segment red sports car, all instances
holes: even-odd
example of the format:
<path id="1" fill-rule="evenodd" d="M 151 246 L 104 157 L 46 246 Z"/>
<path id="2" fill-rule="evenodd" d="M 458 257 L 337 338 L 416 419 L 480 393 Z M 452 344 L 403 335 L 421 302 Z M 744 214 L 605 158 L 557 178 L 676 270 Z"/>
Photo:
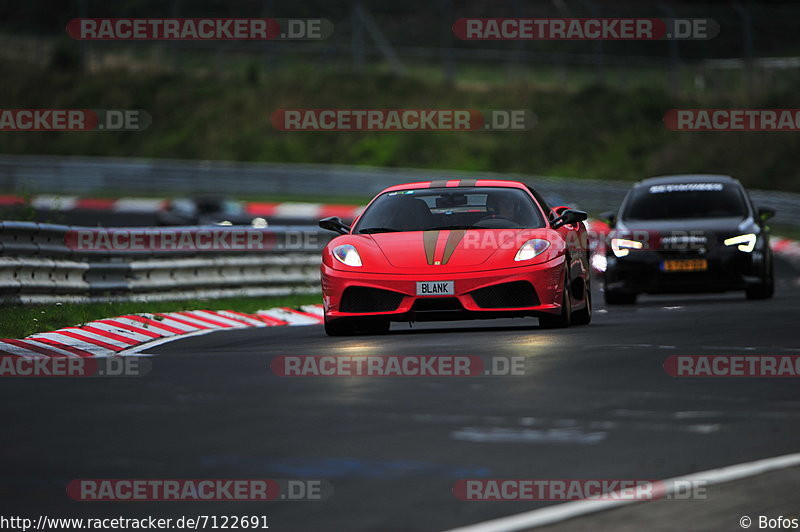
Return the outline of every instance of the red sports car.
<path id="1" fill-rule="evenodd" d="M 320 220 L 320 227 L 340 233 L 323 250 L 321 273 L 326 333 L 332 335 L 388 332 L 391 321 L 417 321 L 534 316 L 544 328 L 590 323 L 592 312 L 587 237 L 584 223 L 587 213 L 562 207 L 550 208 L 534 189 L 515 181 L 462 179 L 412 183 L 389 187 L 374 198 L 350 228 L 337 217 Z"/>

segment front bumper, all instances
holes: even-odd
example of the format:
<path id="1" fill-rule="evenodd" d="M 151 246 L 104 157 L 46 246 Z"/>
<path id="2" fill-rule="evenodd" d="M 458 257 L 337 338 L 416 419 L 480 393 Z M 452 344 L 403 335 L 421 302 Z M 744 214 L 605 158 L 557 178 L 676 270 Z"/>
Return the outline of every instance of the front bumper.
<path id="1" fill-rule="evenodd" d="M 334 319 L 350 317 L 378 317 L 395 321 L 416 321 L 491 318 L 513 316 L 535 316 L 560 313 L 566 262 L 562 256 L 549 262 L 512 268 L 462 273 L 365 273 L 337 270 L 323 264 L 321 268 L 323 303 L 326 319 Z M 491 308 L 486 306 L 487 300 L 474 293 L 481 289 L 521 282 L 530 284 L 535 298 L 523 306 L 504 306 L 494 301 Z M 362 308 L 357 312 L 342 311 L 343 295 L 351 286 L 392 292 L 397 295 L 395 300 L 390 297 L 383 300 L 381 310 Z M 455 294 L 451 296 L 417 296 L 416 291 L 417 281 L 453 281 Z M 498 293 L 508 293 L 507 287 L 500 287 Z M 514 298 L 516 305 L 525 298 Z M 394 308 L 386 310 L 387 305 Z"/>
<path id="2" fill-rule="evenodd" d="M 630 252 L 627 256 L 619 258 L 610 253 L 607 256 L 607 267 L 604 275 L 606 289 L 620 292 L 661 294 L 666 293 L 696 293 L 741 290 L 764 281 L 767 257 L 763 250 L 757 248 L 751 253 L 739 251 L 736 247 L 718 246 L 704 253 L 688 251 L 636 250 Z M 706 259 L 708 268 L 704 271 L 668 272 L 663 270 L 662 265 L 665 260 L 688 260 Z"/>

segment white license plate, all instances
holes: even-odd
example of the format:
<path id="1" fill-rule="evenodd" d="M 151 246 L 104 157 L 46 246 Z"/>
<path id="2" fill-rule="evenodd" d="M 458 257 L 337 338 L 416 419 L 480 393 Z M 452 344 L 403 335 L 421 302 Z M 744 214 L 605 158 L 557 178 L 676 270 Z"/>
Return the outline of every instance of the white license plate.
<path id="1" fill-rule="evenodd" d="M 416 282 L 416 288 L 417 296 L 426 296 L 449 295 L 455 295 L 454 285 L 454 281 L 437 281 L 435 282 Z"/>

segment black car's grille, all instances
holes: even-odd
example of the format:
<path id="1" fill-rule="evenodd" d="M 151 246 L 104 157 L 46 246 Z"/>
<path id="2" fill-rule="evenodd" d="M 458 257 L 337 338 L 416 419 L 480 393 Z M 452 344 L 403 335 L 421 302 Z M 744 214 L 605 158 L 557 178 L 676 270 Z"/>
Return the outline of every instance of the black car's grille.
<path id="1" fill-rule="evenodd" d="M 530 307 L 539 305 L 539 300 L 532 285 L 525 281 L 518 281 L 514 282 L 494 285 L 469 292 L 478 306 L 484 308 L 515 308 Z"/>
<path id="2" fill-rule="evenodd" d="M 417 300 L 412 307 L 412 311 L 453 311 L 464 310 L 460 302 L 457 298 L 451 297 L 440 298 L 422 298 Z"/>
<path id="3" fill-rule="evenodd" d="M 360 313 L 383 312 L 396 310 L 403 298 L 403 294 L 397 292 L 367 287 L 353 286 L 345 289 L 341 299 L 340 308 L 340 312 Z"/>

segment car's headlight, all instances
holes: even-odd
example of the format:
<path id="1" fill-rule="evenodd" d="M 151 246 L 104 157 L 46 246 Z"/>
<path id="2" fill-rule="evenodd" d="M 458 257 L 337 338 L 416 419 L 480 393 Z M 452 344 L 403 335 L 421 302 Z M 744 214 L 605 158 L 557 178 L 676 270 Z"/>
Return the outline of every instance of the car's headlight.
<path id="1" fill-rule="evenodd" d="M 362 266 L 362 261 L 355 247 L 349 244 L 336 246 L 333 250 L 334 257 L 342 263 L 349 266 L 356 267 Z"/>
<path id="2" fill-rule="evenodd" d="M 549 241 L 542 239 L 531 239 L 524 243 L 517 252 L 514 261 L 520 261 L 529 260 L 543 253 L 550 245 Z"/>
<path id="3" fill-rule="evenodd" d="M 729 246 L 738 245 L 738 250 L 749 253 L 754 250 L 757 239 L 757 234 L 750 233 L 729 238 L 724 241 L 724 245 Z"/>
<path id="4" fill-rule="evenodd" d="M 617 258 L 627 256 L 631 250 L 641 250 L 645 245 L 641 242 L 633 240 L 620 238 L 611 238 L 611 247 L 614 254 Z"/>

